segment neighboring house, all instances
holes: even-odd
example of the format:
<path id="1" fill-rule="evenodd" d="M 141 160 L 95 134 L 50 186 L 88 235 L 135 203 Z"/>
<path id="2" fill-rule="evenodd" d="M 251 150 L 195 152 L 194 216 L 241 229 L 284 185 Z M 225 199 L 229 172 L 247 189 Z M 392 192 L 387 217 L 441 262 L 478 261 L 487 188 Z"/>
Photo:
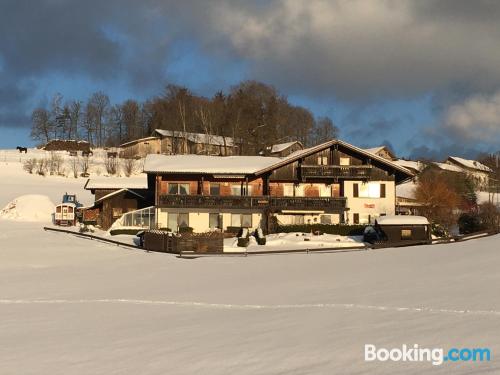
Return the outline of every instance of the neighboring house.
<path id="1" fill-rule="evenodd" d="M 493 172 L 490 168 L 477 161 L 473 160 L 464 159 L 459 157 L 454 157 L 450 156 L 445 162 L 445 164 L 452 165 L 460 168 L 469 176 L 474 180 L 477 185 L 481 190 L 485 190 L 488 188 L 490 175 Z"/>
<path id="2" fill-rule="evenodd" d="M 418 202 L 415 197 L 415 193 L 417 185 L 414 181 L 410 181 L 405 183 L 401 184 L 396 187 L 396 214 L 401 215 L 417 215 L 421 214 L 422 203 Z"/>
<path id="3" fill-rule="evenodd" d="M 395 163 L 407 169 L 408 169 L 416 175 L 417 175 L 425 168 L 426 164 L 422 162 L 402 159 L 401 159 L 394 160 L 394 164 Z"/>
<path id="4" fill-rule="evenodd" d="M 238 154 L 238 146 L 231 137 L 227 137 L 209 134 L 184 132 L 180 131 L 174 131 L 162 129 L 156 129 L 153 135 L 160 138 L 161 148 L 160 153 L 165 154 L 191 154 L 210 155 L 225 156 Z"/>
<path id="5" fill-rule="evenodd" d="M 125 143 L 121 145 L 120 157 L 127 158 L 142 158 L 149 154 L 164 154 L 168 155 L 179 154 L 198 154 L 224 156 L 237 154 L 239 149 L 231 137 L 225 137 L 217 135 L 176 131 L 160 129 L 156 129 L 150 137 L 142 138 Z"/>
<path id="6" fill-rule="evenodd" d="M 83 214 L 83 221 L 87 223 L 92 223 L 99 226 L 105 230 L 109 229 L 114 222 L 121 217 L 124 213 L 152 205 L 153 201 L 147 187 L 147 175 L 143 175 L 126 178 L 110 177 L 104 177 L 92 178 L 87 181 L 84 188 L 91 191 L 95 196 L 94 204 L 88 207 L 82 208 Z"/>
<path id="7" fill-rule="evenodd" d="M 147 155 L 143 172 L 148 174 L 149 186 L 155 193 L 157 227 L 175 230 L 184 226 L 192 227 L 196 232 L 218 229 L 226 230 L 230 227 L 269 228 L 274 219 L 283 224 L 300 224 L 317 223 L 330 224 L 341 223 L 360 224 L 372 222 L 378 216 L 395 214 L 396 185 L 412 178 L 413 174 L 408 170 L 388 160 L 342 141 L 336 139 L 313 147 L 295 152 L 287 157 L 235 156 L 225 157 L 186 155 Z"/>
<path id="8" fill-rule="evenodd" d="M 149 154 L 156 154 L 161 153 L 161 142 L 160 138 L 156 137 L 147 137 L 125 143 L 120 146 L 120 158 L 142 158 Z"/>
<path id="9" fill-rule="evenodd" d="M 304 149 L 304 147 L 302 143 L 298 141 L 293 141 L 291 142 L 277 144 L 267 147 L 266 151 L 269 156 L 281 157 L 285 157 L 288 156 L 293 153 Z"/>
<path id="10" fill-rule="evenodd" d="M 364 150 L 367 151 L 376 155 L 392 161 L 396 160 L 397 158 L 393 152 L 386 146 L 377 146 L 379 147 L 369 148 Z"/>

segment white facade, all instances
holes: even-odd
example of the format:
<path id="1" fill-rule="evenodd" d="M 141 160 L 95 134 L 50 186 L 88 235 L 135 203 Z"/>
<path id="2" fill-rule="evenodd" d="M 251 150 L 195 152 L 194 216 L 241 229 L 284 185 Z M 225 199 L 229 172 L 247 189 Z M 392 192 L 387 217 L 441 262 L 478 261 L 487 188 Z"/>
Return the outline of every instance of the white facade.
<path id="1" fill-rule="evenodd" d="M 371 181 L 367 183 L 363 183 L 359 181 L 344 181 L 344 196 L 347 197 L 347 206 L 349 209 L 346 214 L 346 223 L 355 224 L 355 214 L 359 214 L 359 223 L 364 224 L 373 223 L 375 218 L 382 215 L 395 215 L 396 190 L 394 181 Z M 359 197 L 354 197 L 354 184 L 358 184 L 359 193 Z M 381 190 L 380 188 L 381 184 L 385 184 L 385 197 L 380 197 Z"/>
<path id="2" fill-rule="evenodd" d="M 229 210 L 222 212 L 218 210 L 202 209 L 195 209 L 191 208 L 187 209 L 177 208 L 157 208 L 157 228 L 168 228 L 176 232 L 180 225 L 191 227 L 194 232 L 203 232 L 220 229 L 227 230 L 228 227 L 237 226 L 244 226 L 254 230 L 261 227 L 262 214 L 245 210 Z"/>

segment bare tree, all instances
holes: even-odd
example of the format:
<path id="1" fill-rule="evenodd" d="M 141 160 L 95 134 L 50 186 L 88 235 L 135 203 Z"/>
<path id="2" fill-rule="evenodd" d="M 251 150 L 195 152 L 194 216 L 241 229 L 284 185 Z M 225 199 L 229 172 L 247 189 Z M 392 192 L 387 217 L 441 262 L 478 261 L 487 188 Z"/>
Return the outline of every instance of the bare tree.
<path id="1" fill-rule="evenodd" d="M 46 143 L 50 140 L 51 134 L 53 130 L 53 125 L 50 120 L 50 114 L 46 109 L 42 108 L 36 108 L 32 114 L 32 121 L 31 138 Z"/>
<path id="2" fill-rule="evenodd" d="M 93 107 L 95 126 L 97 138 L 97 145 L 101 148 L 104 144 L 105 131 L 104 126 L 104 119 L 110 103 L 109 97 L 105 94 L 100 91 L 93 94 L 89 100 L 89 104 Z"/>
<path id="3" fill-rule="evenodd" d="M 71 159 L 71 169 L 73 173 L 73 177 L 75 178 L 79 178 L 78 177 L 79 168 L 80 164 L 78 156 L 73 156 Z"/>
<path id="4" fill-rule="evenodd" d="M 80 160 L 79 158 L 80 167 L 82 175 L 82 177 L 87 177 L 90 166 L 90 161 L 89 156 L 83 156 Z"/>

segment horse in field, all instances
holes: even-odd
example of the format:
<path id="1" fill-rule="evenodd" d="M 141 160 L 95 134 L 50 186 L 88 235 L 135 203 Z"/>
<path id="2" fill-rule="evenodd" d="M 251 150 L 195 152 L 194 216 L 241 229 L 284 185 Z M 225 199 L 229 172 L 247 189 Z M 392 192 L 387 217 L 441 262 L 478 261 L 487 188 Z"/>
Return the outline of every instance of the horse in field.
<path id="1" fill-rule="evenodd" d="M 16 148 L 20 153 L 25 152 L 23 153 L 27 153 L 27 147 L 25 147 L 17 146 Z"/>

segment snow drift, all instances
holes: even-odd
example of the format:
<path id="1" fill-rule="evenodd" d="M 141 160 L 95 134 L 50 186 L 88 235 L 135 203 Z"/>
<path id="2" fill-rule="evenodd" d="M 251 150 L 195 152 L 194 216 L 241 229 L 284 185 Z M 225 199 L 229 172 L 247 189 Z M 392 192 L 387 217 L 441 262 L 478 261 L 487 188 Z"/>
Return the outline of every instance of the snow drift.
<path id="1" fill-rule="evenodd" d="M 32 195 L 24 195 L 16 198 L 6 205 L 0 212 L 0 218 L 9 220 L 36 221 L 47 222 L 51 221 L 51 216 L 54 210 L 54 204 L 47 196 L 34 194 Z"/>

